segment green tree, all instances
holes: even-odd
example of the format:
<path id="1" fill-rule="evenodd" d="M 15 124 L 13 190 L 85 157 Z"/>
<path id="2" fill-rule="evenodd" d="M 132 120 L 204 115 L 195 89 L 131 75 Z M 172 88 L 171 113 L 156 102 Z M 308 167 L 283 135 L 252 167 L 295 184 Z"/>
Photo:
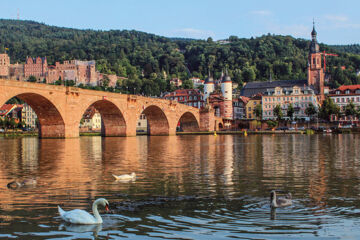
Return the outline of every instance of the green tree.
<path id="1" fill-rule="evenodd" d="M 37 78 L 36 77 L 31 75 L 28 79 L 29 82 L 37 82 Z"/>
<path id="2" fill-rule="evenodd" d="M 278 123 L 275 121 L 269 120 L 266 122 L 269 128 L 273 128 L 277 126 Z"/>
<path id="3" fill-rule="evenodd" d="M 260 104 L 256 105 L 255 110 L 255 115 L 257 119 L 262 119 L 262 106 L 263 105 Z"/>
<path id="4" fill-rule="evenodd" d="M 185 89 L 193 89 L 194 87 L 193 82 L 190 80 L 185 80 L 184 82 L 183 80 L 182 88 Z"/>
<path id="5" fill-rule="evenodd" d="M 331 98 L 326 98 L 323 103 L 319 111 L 319 117 L 325 120 L 330 121 L 331 115 L 338 115 L 340 114 L 340 110 L 339 106 L 335 104 Z"/>
<path id="6" fill-rule="evenodd" d="M 351 100 L 345 107 L 345 108 L 344 112 L 346 116 L 350 116 L 355 117 L 357 114 L 357 110 L 353 102 Z"/>
<path id="7" fill-rule="evenodd" d="M 282 109 L 281 111 L 281 107 L 280 105 L 276 105 L 273 111 L 275 116 L 276 116 L 276 117 L 278 121 L 282 120 L 283 116 Z"/>
<path id="8" fill-rule="evenodd" d="M 310 120 L 316 113 L 317 115 L 317 110 L 315 106 L 311 103 L 310 103 L 305 110 L 305 113 L 308 117 L 309 115 Z"/>
<path id="9" fill-rule="evenodd" d="M 294 108 L 292 104 L 290 104 L 287 109 L 287 115 L 291 121 L 292 119 L 293 121 L 293 117 L 295 110 L 294 112 Z"/>
<path id="10" fill-rule="evenodd" d="M 250 82 L 255 80 L 256 79 L 256 75 L 253 69 L 254 68 L 248 67 L 244 69 L 242 73 L 242 79 L 246 82 Z"/>

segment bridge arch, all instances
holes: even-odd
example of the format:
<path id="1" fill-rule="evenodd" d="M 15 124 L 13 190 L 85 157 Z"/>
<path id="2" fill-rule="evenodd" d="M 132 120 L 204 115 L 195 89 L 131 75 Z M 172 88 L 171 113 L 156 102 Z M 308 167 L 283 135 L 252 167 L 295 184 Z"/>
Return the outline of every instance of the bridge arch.
<path id="1" fill-rule="evenodd" d="M 180 128 L 179 130 L 183 132 L 199 132 L 200 130 L 199 124 L 197 119 L 196 118 L 193 113 L 189 112 L 184 112 L 186 113 L 182 114 L 178 122 Z"/>
<path id="2" fill-rule="evenodd" d="M 63 117 L 55 105 L 47 98 L 41 95 L 36 93 L 27 92 L 25 93 L 21 93 L 17 95 L 13 96 L 18 98 L 27 103 L 35 112 L 38 118 L 39 124 L 39 138 L 65 138 L 65 125 Z"/>
<path id="3" fill-rule="evenodd" d="M 101 132 L 102 136 L 126 136 L 126 128 L 127 128 L 125 119 L 120 109 L 115 104 L 110 101 L 106 100 L 98 100 L 93 103 L 89 106 L 87 107 L 93 107 L 97 110 L 98 110 L 101 116 L 102 121 L 102 125 Z M 85 110 L 81 113 L 82 115 L 85 111 Z M 80 117 L 79 122 L 80 124 L 80 121 L 81 117 Z"/>
<path id="4" fill-rule="evenodd" d="M 142 113 L 145 114 L 148 122 L 149 128 L 149 135 L 169 135 L 169 123 L 168 119 L 163 110 L 159 107 L 155 105 L 150 105 L 145 108 Z"/>

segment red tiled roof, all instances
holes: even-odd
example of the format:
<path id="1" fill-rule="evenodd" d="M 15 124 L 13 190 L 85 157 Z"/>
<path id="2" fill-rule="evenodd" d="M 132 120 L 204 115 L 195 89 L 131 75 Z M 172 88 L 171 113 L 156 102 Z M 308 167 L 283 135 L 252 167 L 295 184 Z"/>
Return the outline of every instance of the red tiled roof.
<path id="1" fill-rule="evenodd" d="M 10 111 L 15 107 L 16 107 L 16 104 L 3 104 L 5 105 L 1 106 L 0 111 L 0 115 L 3 116 L 7 115 L 9 112 Z"/>
<path id="2" fill-rule="evenodd" d="M 360 85 L 359 84 L 357 85 L 344 85 L 340 86 L 337 90 L 343 91 L 346 90 L 353 90 L 360 89 Z"/>
<path id="3" fill-rule="evenodd" d="M 194 95 L 200 95 L 200 93 L 198 89 L 179 89 L 175 90 L 175 91 L 168 94 L 164 96 L 164 98 L 173 97 L 185 96 Z M 191 90 L 191 94 L 190 92 Z"/>

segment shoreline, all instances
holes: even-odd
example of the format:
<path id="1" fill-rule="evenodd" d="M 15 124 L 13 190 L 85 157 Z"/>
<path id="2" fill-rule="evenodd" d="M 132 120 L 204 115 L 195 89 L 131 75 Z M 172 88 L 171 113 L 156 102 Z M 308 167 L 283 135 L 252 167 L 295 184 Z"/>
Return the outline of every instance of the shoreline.
<path id="1" fill-rule="evenodd" d="M 354 129 L 339 129 L 330 133 L 316 131 L 310 130 L 303 130 L 299 131 L 293 130 L 274 130 L 276 131 L 268 130 L 259 130 L 255 131 L 251 130 L 247 131 L 216 131 L 216 135 L 260 135 L 283 134 L 305 134 L 309 135 L 316 134 L 360 134 L 360 128 L 356 128 Z M 4 133 L 0 133 L 0 137 L 8 138 L 15 137 L 33 137 L 38 136 L 38 132 L 8 132 Z M 215 135 L 215 131 L 210 131 L 208 132 L 177 132 L 176 134 L 177 136 L 190 135 Z M 79 133 L 79 137 L 86 136 L 101 136 L 101 132 L 86 132 L 82 133 Z M 143 133 L 137 133 L 136 137 L 137 136 L 148 136 L 146 132 Z"/>

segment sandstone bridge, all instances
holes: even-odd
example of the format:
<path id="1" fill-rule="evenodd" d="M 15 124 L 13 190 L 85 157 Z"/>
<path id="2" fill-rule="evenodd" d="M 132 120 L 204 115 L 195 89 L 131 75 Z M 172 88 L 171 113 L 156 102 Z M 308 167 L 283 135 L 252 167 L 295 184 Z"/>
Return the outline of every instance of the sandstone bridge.
<path id="1" fill-rule="evenodd" d="M 16 97 L 24 101 L 34 110 L 38 117 L 39 123 L 39 136 L 42 138 L 66 138 L 79 136 L 79 124 L 86 109 L 93 105 L 100 112 L 102 119 L 102 136 L 135 136 L 137 121 L 142 113 L 146 115 L 149 127 L 148 135 L 175 135 L 177 126 L 179 122 L 184 132 L 214 131 L 217 124 L 214 122 L 220 120 L 215 118 L 212 110 L 202 109 L 202 110 L 172 101 L 135 95 L 131 95 L 83 89 L 72 87 L 50 85 L 38 83 L 22 82 L 14 80 L 0 80 L 0 106 L 4 104 L 10 99 Z"/>

